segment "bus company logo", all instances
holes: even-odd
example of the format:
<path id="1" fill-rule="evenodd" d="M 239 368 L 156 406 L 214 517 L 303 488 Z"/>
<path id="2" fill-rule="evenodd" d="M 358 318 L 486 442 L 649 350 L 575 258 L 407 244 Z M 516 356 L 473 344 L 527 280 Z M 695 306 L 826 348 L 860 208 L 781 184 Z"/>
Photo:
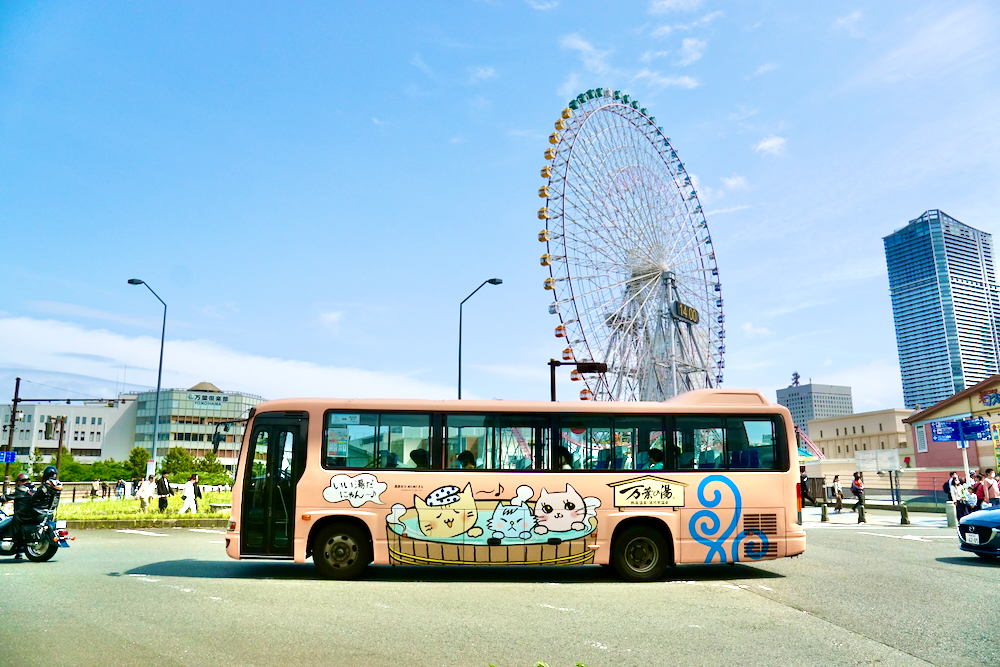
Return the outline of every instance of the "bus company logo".
<path id="1" fill-rule="evenodd" d="M 384 504 L 380 499 L 380 494 L 387 489 L 388 484 L 378 481 L 375 476 L 367 473 L 363 473 L 352 477 L 345 474 L 334 475 L 331 479 L 330 486 L 323 490 L 323 498 L 331 503 L 347 501 L 356 508 L 368 502 L 373 502 L 377 504 Z"/>
<path id="2" fill-rule="evenodd" d="M 697 310 L 679 301 L 675 301 L 673 305 L 674 315 L 679 318 L 696 325 L 699 321 L 699 314 Z"/>
<path id="3" fill-rule="evenodd" d="M 684 491 L 686 484 L 649 475 L 639 477 L 608 484 L 614 491 L 614 504 L 616 508 L 639 507 L 683 507 L 685 503 L 684 498 Z"/>
<path id="4" fill-rule="evenodd" d="M 995 389 L 980 392 L 979 397 L 980 402 L 985 406 L 995 406 L 1000 405 L 1000 394 L 998 394 L 998 389 L 994 388 Z"/>

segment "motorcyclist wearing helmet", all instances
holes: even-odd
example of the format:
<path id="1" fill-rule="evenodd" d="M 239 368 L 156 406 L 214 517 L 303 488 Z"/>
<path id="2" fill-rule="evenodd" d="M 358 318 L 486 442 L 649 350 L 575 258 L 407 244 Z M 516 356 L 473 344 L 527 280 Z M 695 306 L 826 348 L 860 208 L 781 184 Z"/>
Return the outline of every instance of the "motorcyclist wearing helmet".
<path id="1" fill-rule="evenodd" d="M 21 472 L 17 475 L 15 490 L 10 494 L 0 494 L 0 502 L 14 502 L 14 512 L 11 524 L 11 534 L 15 559 L 21 559 L 25 547 L 24 534 L 24 527 L 30 525 L 32 520 L 36 513 L 32 505 L 34 490 L 31 484 L 29 474 Z"/>
<path id="2" fill-rule="evenodd" d="M 36 510 L 35 522 L 43 520 L 43 515 L 38 511 L 43 510 L 50 510 L 54 512 L 58 505 L 63 483 L 57 478 L 58 472 L 56 466 L 50 465 L 44 469 L 40 486 L 36 489 L 31 501 L 32 508 Z"/>

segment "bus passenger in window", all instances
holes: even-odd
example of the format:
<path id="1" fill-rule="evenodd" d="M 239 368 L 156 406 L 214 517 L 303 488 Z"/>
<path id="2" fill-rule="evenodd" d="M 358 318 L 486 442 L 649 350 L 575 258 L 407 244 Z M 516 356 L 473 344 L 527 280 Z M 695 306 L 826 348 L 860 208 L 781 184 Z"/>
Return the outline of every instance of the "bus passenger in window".
<path id="1" fill-rule="evenodd" d="M 409 456 L 414 468 L 427 468 L 429 459 L 427 450 L 423 449 L 416 449 L 410 452 Z"/>
<path id="2" fill-rule="evenodd" d="M 648 450 L 649 464 L 646 469 L 663 470 L 663 462 L 664 458 L 661 450 L 656 448 L 652 448 Z"/>
<path id="3" fill-rule="evenodd" d="M 573 469 L 573 458 L 569 451 L 564 446 L 558 445 L 553 450 L 554 461 L 553 470 L 569 470 Z"/>
<path id="4" fill-rule="evenodd" d="M 460 453 L 457 457 L 458 467 L 464 469 L 477 469 L 475 455 L 467 450 Z"/>

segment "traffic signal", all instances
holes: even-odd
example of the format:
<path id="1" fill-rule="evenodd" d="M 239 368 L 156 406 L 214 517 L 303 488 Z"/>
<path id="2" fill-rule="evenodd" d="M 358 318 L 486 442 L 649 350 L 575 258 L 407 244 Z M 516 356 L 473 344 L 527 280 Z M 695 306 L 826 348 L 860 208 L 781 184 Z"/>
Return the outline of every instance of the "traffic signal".
<path id="1" fill-rule="evenodd" d="M 51 440 L 54 436 L 54 432 L 55 422 L 51 419 L 45 422 L 45 440 Z"/>
<path id="2" fill-rule="evenodd" d="M 224 439 L 226 435 L 216 432 L 212 437 L 213 450 L 213 454 L 217 454 L 220 444 Z"/>

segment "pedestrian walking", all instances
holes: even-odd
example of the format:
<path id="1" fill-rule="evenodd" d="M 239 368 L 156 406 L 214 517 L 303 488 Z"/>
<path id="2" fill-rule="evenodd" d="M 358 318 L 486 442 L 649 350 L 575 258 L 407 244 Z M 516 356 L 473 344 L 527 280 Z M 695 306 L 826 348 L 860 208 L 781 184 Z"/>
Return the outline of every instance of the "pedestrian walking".
<path id="1" fill-rule="evenodd" d="M 835 513 L 841 513 L 843 506 L 843 496 L 842 485 L 839 479 L 839 475 L 835 475 L 833 479 L 833 493 L 835 500 Z"/>
<path id="2" fill-rule="evenodd" d="M 818 504 L 809 492 L 808 485 L 808 477 L 804 466 L 800 466 L 800 491 L 803 504 L 804 506 L 807 500 L 815 506 Z"/>
<path id="3" fill-rule="evenodd" d="M 156 484 L 156 490 L 159 501 L 159 512 L 165 512 L 168 504 L 168 497 L 174 495 L 174 493 L 169 484 L 168 473 L 163 472 Z"/>
<path id="4" fill-rule="evenodd" d="M 139 480 L 134 476 L 131 481 L 131 494 L 133 497 L 137 497 L 139 485 Z"/>
<path id="5" fill-rule="evenodd" d="M 196 499 L 196 486 L 198 478 L 196 474 L 192 474 L 184 485 L 182 493 L 183 505 L 178 514 L 182 514 L 189 510 L 194 514 L 197 512 Z"/>
<path id="6" fill-rule="evenodd" d="M 115 488 L 116 494 L 117 499 L 122 500 L 125 494 L 126 486 L 124 479 L 119 478 Z"/>
<path id="7" fill-rule="evenodd" d="M 983 476 L 981 473 L 975 473 L 975 480 L 971 488 L 971 491 L 974 497 L 974 510 L 982 509 L 985 503 L 985 488 Z"/>
<path id="8" fill-rule="evenodd" d="M 95 478 L 91 484 L 90 496 L 95 499 L 100 491 L 100 482 L 99 478 Z"/>
<path id="9" fill-rule="evenodd" d="M 101 483 L 101 495 L 102 499 L 106 499 L 109 491 L 109 487 L 106 480 L 101 480 L 100 485 Z"/>
<path id="10" fill-rule="evenodd" d="M 852 511 L 857 512 L 859 508 L 864 506 L 864 484 L 860 472 L 855 472 L 853 481 L 850 488 L 853 495 L 858 499 L 852 508 Z"/>
<path id="11" fill-rule="evenodd" d="M 140 502 L 140 512 L 148 512 L 150 499 L 157 495 L 156 486 L 153 475 L 149 475 L 147 479 L 140 484 L 137 492 L 137 496 Z"/>
<path id="12" fill-rule="evenodd" d="M 195 504 L 196 513 L 199 509 L 199 501 L 202 497 L 202 493 L 201 488 L 197 474 L 195 474 L 194 477 Z"/>

